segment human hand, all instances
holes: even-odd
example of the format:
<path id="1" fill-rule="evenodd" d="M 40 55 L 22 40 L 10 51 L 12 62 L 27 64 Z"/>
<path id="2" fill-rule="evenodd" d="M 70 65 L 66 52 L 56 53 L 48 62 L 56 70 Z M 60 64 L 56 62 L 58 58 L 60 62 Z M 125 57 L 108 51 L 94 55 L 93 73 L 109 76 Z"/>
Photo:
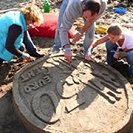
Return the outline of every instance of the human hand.
<path id="1" fill-rule="evenodd" d="M 88 51 L 85 56 L 86 61 L 87 60 L 91 60 L 91 55 Z"/>
<path id="2" fill-rule="evenodd" d="M 75 43 L 81 39 L 82 35 L 79 31 L 78 33 L 76 33 L 72 39 L 72 43 Z"/>
<path id="3" fill-rule="evenodd" d="M 28 54 L 27 53 L 23 53 L 21 57 L 24 61 L 29 62 L 33 61 L 34 60 L 33 57 L 32 57 Z"/>
<path id="4" fill-rule="evenodd" d="M 64 51 L 64 56 L 66 60 L 70 63 L 72 62 L 72 53 L 71 48 L 65 48 Z"/>
<path id="5" fill-rule="evenodd" d="M 91 60 L 91 53 L 92 49 L 90 48 L 88 48 L 88 50 L 85 56 L 86 61 L 87 60 Z"/>
<path id="6" fill-rule="evenodd" d="M 115 59 L 119 59 L 119 53 L 120 52 L 116 51 L 113 56 Z"/>

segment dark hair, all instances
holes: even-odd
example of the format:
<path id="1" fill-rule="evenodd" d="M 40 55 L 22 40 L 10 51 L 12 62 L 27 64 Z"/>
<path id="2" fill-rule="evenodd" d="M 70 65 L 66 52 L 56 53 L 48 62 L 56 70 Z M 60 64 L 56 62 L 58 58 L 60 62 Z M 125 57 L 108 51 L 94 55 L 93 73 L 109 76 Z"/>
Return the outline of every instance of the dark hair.
<path id="1" fill-rule="evenodd" d="M 100 4 L 98 2 L 91 0 L 86 0 L 82 3 L 84 3 L 84 7 L 83 12 L 87 10 L 90 10 L 92 15 L 96 14 L 97 13 L 98 15 L 100 8 Z"/>
<path id="2" fill-rule="evenodd" d="M 120 35 L 122 32 L 121 28 L 119 27 L 121 26 L 116 25 L 112 25 L 108 28 L 107 33 L 109 34 L 116 35 Z"/>

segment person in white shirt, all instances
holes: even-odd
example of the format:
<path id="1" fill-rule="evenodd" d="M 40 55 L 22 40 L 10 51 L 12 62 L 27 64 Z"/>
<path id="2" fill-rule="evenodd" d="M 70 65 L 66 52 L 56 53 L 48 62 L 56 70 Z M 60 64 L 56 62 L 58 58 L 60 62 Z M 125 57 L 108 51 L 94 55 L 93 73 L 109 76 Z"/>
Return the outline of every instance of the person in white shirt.
<path id="1" fill-rule="evenodd" d="M 91 53 L 94 48 L 98 45 L 106 42 L 107 56 L 107 63 L 112 66 L 114 65 L 112 64 L 115 64 L 118 60 L 119 59 L 124 58 L 122 57 L 126 58 L 129 65 L 129 72 L 130 76 L 133 76 L 133 33 L 132 31 L 128 31 L 127 33 L 127 30 L 122 31 L 122 29 L 119 25 L 115 24 L 114 24 L 110 26 L 107 31 L 107 34 L 103 37 L 97 40 L 95 41 L 97 42 L 92 43 L 88 50 L 88 53 L 85 58 L 88 60 L 92 59 L 91 58 Z"/>

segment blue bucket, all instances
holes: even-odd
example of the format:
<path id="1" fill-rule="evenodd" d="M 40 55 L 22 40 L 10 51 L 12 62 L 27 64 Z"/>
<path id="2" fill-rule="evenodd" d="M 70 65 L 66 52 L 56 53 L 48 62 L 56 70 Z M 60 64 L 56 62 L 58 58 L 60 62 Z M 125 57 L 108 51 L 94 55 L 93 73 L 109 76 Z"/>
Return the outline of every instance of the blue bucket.
<path id="1" fill-rule="evenodd" d="M 127 10 L 126 8 L 122 7 L 116 7 L 115 9 L 114 7 L 114 12 L 120 14 L 125 14 Z"/>

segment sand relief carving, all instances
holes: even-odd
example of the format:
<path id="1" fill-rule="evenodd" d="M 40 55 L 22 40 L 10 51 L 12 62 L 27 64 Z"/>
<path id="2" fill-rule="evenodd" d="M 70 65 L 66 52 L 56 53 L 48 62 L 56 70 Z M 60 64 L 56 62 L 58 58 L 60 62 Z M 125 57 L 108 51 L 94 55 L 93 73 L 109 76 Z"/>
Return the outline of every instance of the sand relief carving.
<path id="1" fill-rule="evenodd" d="M 36 66 L 34 67 L 30 70 L 29 71 L 22 74 L 21 75 L 20 77 L 22 82 L 24 82 L 31 79 L 31 78 L 35 78 L 34 77 L 42 72 L 42 68 L 40 66 Z"/>
<path id="2" fill-rule="evenodd" d="M 40 88 L 41 87 L 45 86 L 46 84 L 51 83 L 51 79 L 48 75 L 46 76 L 45 76 L 40 79 L 37 80 L 39 81 L 34 81 L 34 82 L 29 84 L 24 87 L 24 91 L 27 93 L 31 92 L 32 90 L 36 90 Z"/>
<path id="3" fill-rule="evenodd" d="M 50 77 L 49 70 L 47 68 L 40 66 L 34 66 L 33 68 L 27 71 L 26 71 L 20 75 L 21 82 L 25 83 L 25 86 L 24 84 L 23 89 L 26 94 L 30 94 L 31 91 L 36 91 L 36 93 L 34 93 L 33 97 L 30 102 L 31 106 L 32 109 L 35 116 L 42 121 L 46 122 L 47 123 L 52 124 L 58 121 L 59 119 L 60 114 L 61 110 L 60 107 L 61 109 L 57 96 L 56 98 L 56 94 L 52 91 L 47 91 L 44 87 L 52 82 L 52 78 Z M 28 82 L 33 79 L 38 76 L 38 78 L 37 80 L 33 80 L 33 82 Z M 43 90 L 39 91 L 37 91 L 41 88 L 42 89 L 43 87 Z"/>
<path id="4" fill-rule="evenodd" d="M 89 64 L 81 62 L 79 66 L 76 67 L 75 65 L 71 64 L 71 66 L 65 61 L 61 58 L 57 59 L 53 59 L 53 58 L 46 62 L 49 64 L 49 63 L 55 65 L 55 67 L 58 67 L 62 72 L 63 67 L 60 66 L 62 65 L 68 68 L 69 69 L 74 69 L 76 68 L 72 74 L 68 76 L 65 80 L 66 81 L 59 81 L 57 84 L 57 91 L 59 95 L 63 98 L 70 98 L 78 93 L 79 90 L 70 86 L 77 84 L 81 84 L 81 83 L 86 85 L 90 88 L 95 90 L 95 91 L 106 99 L 111 103 L 113 104 L 121 98 L 116 95 L 117 94 L 121 94 L 121 92 L 117 91 L 117 87 L 120 85 L 116 82 L 115 81 L 115 77 L 111 76 L 109 76 L 108 72 L 105 72 L 103 73 L 96 70 L 94 70 L 93 66 L 92 66 Z M 52 80 L 49 76 L 45 74 L 45 76 L 40 79 L 29 84 L 24 87 L 25 92 L 28 93 L 32 91 L 32 90 L 36 90 L 46 85 L 47 84 L 52 82 Z M 43 72 L 44 73 L 40 67 L 41 66 L 37 66 L 28 72 L 21 75 L 21 78 L 23 82 L 24 82 L 31 79 L 32 78 Z M 62 93 L 65 89 L 66 90 L 67 92 L 67 95 L 66 95 Z M 89 71 L 85 71 L 84 67 L 87 67 Z M 74 90 L 70 91 L 71 87 Z M 48 68 L 46 72 L 47 74 L 48 72 Z M 69 85 L 65 87 L 65 84 Z M 106 88 L 106 91 L 104 91 L 105 89 Z M 69 89 L 69 91 L 68 92 L 67 90 Z M 107 91 L 108 88 L 109 91 Z M 75 72 L 76 70 L 76 73 L 74 73 Z"/>
<path id="5" fill-rule="evenodd" d="M 32 108 L 35 115 L 41 120 L 45 122 L 50 124 L 54 124 L 55 122 L 59 121 L 59 120 L 61 113 L 61 107 L 59 103 L 58 99 L 53 91 L 46 91 L 44 88 L 44 90 L 39 92 L 34 96 L 31 105 L 32 103 Z"/>
<path id="6" fill-rule="evenodd" d="M 113 104 L 121 99 L 119 96 L 116 95 L 121 94 L 121 92 L 117 90 L 117 89 L 119 85 L 120 84 L 115 81 L 115 77 L 114 77 L 111 75 L 110 77 L 108 72 L 101 73 L 103 72 L 99 72 L 93 69 L 93 67 L 88 64 L 81 63 L 84 65 L 78 68 L 76 76 L 72 74 L 71 75 L 67 77 L 65 81 L 59 81 L 57 84 L 57 91 L 62 98 L 70 98 L 76 94 L 77 93 L 76 88 L 74 93 L 74 91 L 69 94 L 67 90 L 70 90 L 72 85 L 75 83 L 80 84 L 82 83 L 93 89 L 99 94 L 109 101 L 109 102 Z M 84 72 L 84 66 L 88 66 L 92 71 L 89 73 L 88 74 L 85 70 Z M 62 61 L 58 60 L 58 63 L 63 65 L 68 66 L 67 62 L 59 63 Z M 67 95 L 65 95 L 61 92 L 65 91 L 63 90 L 66 89 L 67 93 Z M 65 88 L 65 85 L 65 84 L 69 85 Z M 72 64 L 71 67 L 73 66 Z M 55 59 L 54 61 L 56 61 Z M 105 90 L 106 88 L 106 92 Z"/>
<path id="7" fill-rule="evenodd" d="M 126 105 L 127 101 L 124 101 L 122 97 L 125 96 L 124 88 L 124 84 L 121 84 L 121 80 L 117 81 L 118 77 L 117 73 L 113 72 L 109 69 L 102 66 L 98 65 L 94 62 L 90 62 L 86 63 L 81 60 L 75 59 L 70 65 L 61 57 L 54 57 L 46 59 L 48 60 L 36 64 L 26 69 L 20 74 L 19 79 L 20 92 L 22 100 L 33 116 L 42 123 L 48 124 L 49 130 L 51 130 L 59 126 L 63 126 L 64 122 L 70 126 L 70 132 L 72 127 L 73 123 L 70 119 L 74 120 L 76 116 L 82 117 L 86 120 L 90 120 L 93 121 L 93 117 L 91 115 L 87 115 L 87 119 L 84 115 L 88 112 L 93 114 L 90 110 L 94 111 L 97 106 L 104 104 L 107 109 L 117 112 L 118 109 L 114 107 L 118 105 L 118 107 L 123 111 L 126 107 L 122 104 Z M 102 114 L 98 112 L 102 111 L 99 107 L 94 114 L 100 116 L 95 118 L 97 120 L 97 124 L 101 120 L 106 112 L 106 108 Z M 91 128 L 91 124 L 85 126 L 84 124 L 77 121 L 77 124 L 82 124 L 83 127 L 85 127 L 85 130 Z M 108 118 L 110 119 L 112 115 L 108 114 Z M 45 129 L 45 126 L 42 126 L 42 130 Z M 113 123 L 112 119 L 111 122 L 106 123 Z M 116 118 L 120 120 L 120 117 Z M 77 129 L 77 132 L 81 130 Z M 121 116 L 122 117 L 123 113 Z M 105 120 L 106 122 L 106 117 Z"/>
<path id="8" fill-rule="evenodd" d="M 40 89 L 39 88 L 44 86 L 49 83 L 51 83 L 51 80 L 52 82 L 50 75 L 49 77 L 48 69 L 44 68 L 43 68 L 40 66 L 36 66 L 34 67 L 30 70 L 27 72 L 27 71 L 20 75 L 22 76 L 20 76 L 21 82 L 27 82 L 31 80 L 33 78 L 39 75 L 40 74 L 44 73 L 45 74 L 41 77 L 38 78 L 41 78 L 36 81 L 32 81 L 34 82 L 25 84 L 24 89 L 25 93 L 28 93 L 34 90 Z"/>

